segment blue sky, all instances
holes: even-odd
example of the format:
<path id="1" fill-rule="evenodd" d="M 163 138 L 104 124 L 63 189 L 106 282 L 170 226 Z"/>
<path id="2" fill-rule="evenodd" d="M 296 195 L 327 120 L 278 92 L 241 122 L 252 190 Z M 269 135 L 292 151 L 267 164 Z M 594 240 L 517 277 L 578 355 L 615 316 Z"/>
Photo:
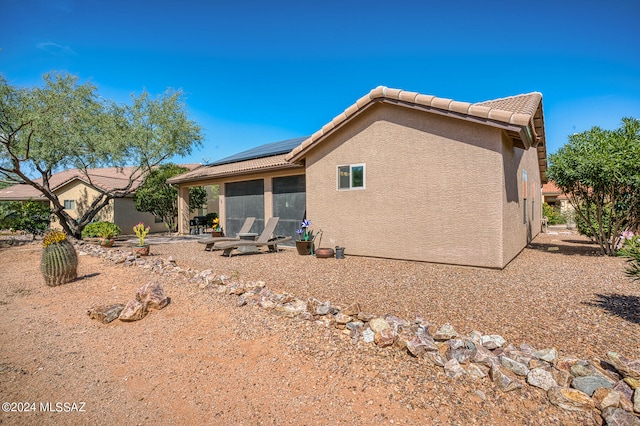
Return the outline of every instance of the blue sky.
<path id="1" fill-rule="evenodd" d="M 378 84 L 471 103 L 535 91 L 542 92 L 549 153 L 566 143 L 567 135 L 597 126 L 615 129 L 624 115 L 640 118 L 640 2 L 634 1 L 444 1 L 277 1 L 242 1 L 0 0 L 0 72 L 13 86 L 41 86 L 43 73 L 64 70 L 96 85 L 101 96 L 123 102 L 145 89 L 155 96 L 170 88 L 184 90 L 190 116 L 202 126 L 205 137 L 204 147 L 180 162 L 209 162 L 264 143 L 312 134 Z"/>

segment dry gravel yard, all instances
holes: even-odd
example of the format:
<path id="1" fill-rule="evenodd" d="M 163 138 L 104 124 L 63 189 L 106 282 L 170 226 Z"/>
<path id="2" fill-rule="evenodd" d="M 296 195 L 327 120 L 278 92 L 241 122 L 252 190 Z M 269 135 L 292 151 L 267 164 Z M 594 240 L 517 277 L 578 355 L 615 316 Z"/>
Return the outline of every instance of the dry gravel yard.
<path id="1" fill-rule="evenodd" d="M 598 247 L 577 234 L 564 233 L 542 234 L 502 271 L 348 256 L 344 260 L 322 259 L 297 255 L 294 250 L 278 253 L 221 257 L 218 252 L 205 252 L 201 243 L 154 246 L 154 254 L 165 257 L 172 256 L 181 265 L 188 265 L 198 270 L 211 269 L 217 274 L 237 277 L 246 281 L 263 280 L 273 291 L 288 292 L 300 297 L 313 297 L 343 306 L 355 301 L 359 302 L 363 310 L 380 315 L 391 313 L 410 320 L 418 313 L 437 326 L 449 321 L 459 332 L 467 334 L 475 329 L 486 334 L 500 334 L 511 342 L 528 343 L 538 348 L 556 346 L 560 352 L 584 357 L 601 356 L 614 349 L 632 358 L 640 358 L 640 283 L 633 284 L 623 275 L 624 259 L 598 256 Z"/>
<path id="2" fill-rule="evenodd" d="M 217 296 L 176 276 L 149 274 L 141 268 L 113 265 L 89 256 L 81 256 L 79 280 L 53 289 L 45 286 L 38 271 L 40 246 L 32 244 L 0 249 L 0 392 L 2 402 L 36 402 L 36 412 L 0 413 L 1 424 L 441 424 L 592 424 L 590 414 L 565 412 L 549 404 L 544 391 L 530 387 L 508 393 L 497 392 L 490 383 L 450 379 L 441 370 L 393 349 L 379 349 L 361 342 L 354 346 L 341 332 L 304 321 L 283 319 L 255 307 L 237 307 L 232 297 Z M 262 280 L 273 290 L 345 305 L 357 300 L 364 310 L 379 314 L 391 313 L 410 319 L 419 312 L 437 327 L 448 321 L 462 334 L 476 329 L 486 334 L 500 334 L 517 345 L 526 342 L 538 348 L 555 346 L 561 354 L 589 358 L 613 349 L 631 358 L 640 358 L 640 285 L 631 283 L 622 275 L 623 259 L 595 256 L 596 248 L 576 235 L 542 235 L 503 271 L 498 271 L 352 257 L 341 260 L 299 256 L 292 251 L 225 258 L 195 242 L 152 246 L 153 256 L 174 258 L 180 266 L 206 269 L 244 281 Z M 114 322 L 105 326 L 88 318 L 85 311 L 94 305 L 128 301 L 138 288 L 150 280 L 160 281 L 171 299 L 169 306 L 135 323 Z M 82 413 L 42 411 L 47 402 L 84 402 Z"/>

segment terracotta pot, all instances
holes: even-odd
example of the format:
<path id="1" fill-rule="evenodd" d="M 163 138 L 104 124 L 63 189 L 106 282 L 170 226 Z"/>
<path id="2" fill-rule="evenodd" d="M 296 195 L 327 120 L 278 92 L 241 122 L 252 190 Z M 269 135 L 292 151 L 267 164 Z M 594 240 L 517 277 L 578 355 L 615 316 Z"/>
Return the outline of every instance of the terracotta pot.
<path id="1" fill-rule="evenodd" d="M 113 238 L 101 238 L 100 241 L 100 245 L 104 247 L 111 247 L 114 245 L 115 241 L 115 239 Z"/>
<path id="2" fill-rule="evenodd" d="M 212 237 L 224 237 L 224 235 L 223 231 L 212 231 L 211 234 Z"/>
<path id="3" fill-rule="evenodd" d="M 315 250 L 315 254 L 317 258 L 330 258 L 334 257 L 334 249 L 330 248 L 318 248 Z"/>
<path id="4" fill-rule="evenodd" d="M 311 241 L 296 241 L 296 248 L 297 250 L 299 255 L 310 255 L 312 251 L 313 246 L 313 242 Z"/>
<path id="5" fill-rule="evenodd" d="M 150 245 L 148 244 L 143 245 L 145 246 L 134 246 L 133 249 L 133 254 L 135 255 L 144 256 L 148 256 L 150 251 Z"/>

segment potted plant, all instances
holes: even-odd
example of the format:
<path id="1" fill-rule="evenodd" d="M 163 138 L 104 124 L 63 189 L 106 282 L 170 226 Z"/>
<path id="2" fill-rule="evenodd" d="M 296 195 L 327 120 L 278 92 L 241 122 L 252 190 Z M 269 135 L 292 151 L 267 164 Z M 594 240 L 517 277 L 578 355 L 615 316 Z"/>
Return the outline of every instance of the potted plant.
<path id="1" fill-rule="evenodd" d="M 313 253 L 313 231 L 310 229 L 311 221 L 305 219 L 301 222 L 300 229 L 296 230 L 296 232 L 298 234 L 298 238 L 296 241 L 296 247 L 298 254 L 303 255 L 309 255 Z"/>
<path id="2" fill-rule="evenodd" d="M 100 245 L 106 247 L 112 247 L 115 241 L 115 237 L 120 234 L 121 230 L 115 223 L 107 222 L 99 222 L 95 224 L 95 233 L 98 238 L 100 238 Z"/>
<path id="3" fill-rule="evenodd" d="M 220 225 L 220 219 L 219 217 L 215 217 L 212 221 L 212 234 L 211 232 L 212 237 L 224 237 L 224 233 L 222 228 Z"/>
<path id="4" fill-rule="evenodd" d="M 149 255 L 150 249 L 150 245 L 145 243 L 145 238 L 147 234 L 151 231 L 149 226 L 145 227 L 144 223 L 141 222 L 133 227 L 133 229 L 139 241 L 139 242 L 134 248 L 134 254 L 142 256 L 146 256 Z"/>

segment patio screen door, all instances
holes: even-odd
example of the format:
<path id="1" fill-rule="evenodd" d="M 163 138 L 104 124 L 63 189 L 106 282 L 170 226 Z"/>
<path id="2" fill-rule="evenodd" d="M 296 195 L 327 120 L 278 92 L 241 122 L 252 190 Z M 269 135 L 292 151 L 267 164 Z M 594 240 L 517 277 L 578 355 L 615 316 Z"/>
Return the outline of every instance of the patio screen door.
<path id="1" fill-rule="evenodd" d="M 304 216 L 306 208 L 306 200 L 305 175 L 298 175 L 294 176 L 280 177 L 273 179 L 273 208 L 274 216 L 280 218 L 275 231 L 275 235 L 292 236 L 294 240 L 282 245 L 295 245 L 296 231 L 299 227 L 300 223 Z"/>
<path id="2" fill-rule="evenodd" d="M 264 181 L 261 179 L 249 181 L 228 183 L 225 185 L 226 213 L 226 222 L 225 235 L 230 236 L 234 236 L 238 233 L 244 222 L 246 217 L 253 217 L 257 218 L 252 227 L 251 232 L 261 233 L 264 227 Z"/>

